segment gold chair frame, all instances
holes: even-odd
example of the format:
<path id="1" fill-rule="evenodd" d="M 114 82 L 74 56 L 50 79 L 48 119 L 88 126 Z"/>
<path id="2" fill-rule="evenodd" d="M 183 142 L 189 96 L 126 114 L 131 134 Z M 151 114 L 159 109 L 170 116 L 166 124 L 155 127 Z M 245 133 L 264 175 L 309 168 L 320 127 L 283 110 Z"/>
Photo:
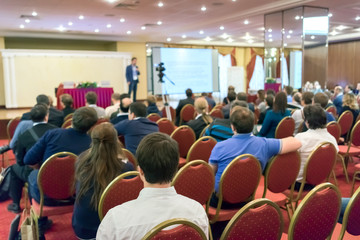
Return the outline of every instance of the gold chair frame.
<path id="1" fill-rule="evenodd" d="M 71 118 L 65 121 L 64 122 L 61 127 L 62 128 L 69 128 L 69 126 L 65 127 L 70 121 L 72 123 L 72 118 Z M 72 125 L 72 124 L 70 124 L 70 128 Z"/>
<path id="2" fill-rule="evenodd" d="M 350 114 L 352 117 L 352 121 L 350 122 L 353 122 L 353 119 L 354 117 L 351 111 L 350 110 L 346 110 L 348 111 L 343 112 L 339 117 L 337 121 L 339 124 L 341 131 L 342 132 L 341 126 L 339 122 L 340 122 L 340 120 L 345 116 L 343 115 Z M 346 141 L 347 141 L 349 137 L 351 131 L 351 127 L 350 127 L 346 134 L 345 142 Z"/>
<path id="3" fill-rule="evenodd" d="M 154 116 L 158 116 L 160 120 L 162 118 L 159 114 L 155 113 L 151 113 L 147 115 L 146 118 L 149 119 L 149 117 Z M 156 122 L 157 122 L 157 121 L 156 120 Z"/>
<path id="4" fill-rule="evenodd" d="M 122 148 L 123 153 L 124 151 L 125 158 L 128 154 L 129 155 L 133 158 L 134 162 L 134 164 L 129 158 L 128 161 L 134 165 L 134 167 L 135 169 L 138 164 L 136 157 L 127 149 L 126 148 Z"/>

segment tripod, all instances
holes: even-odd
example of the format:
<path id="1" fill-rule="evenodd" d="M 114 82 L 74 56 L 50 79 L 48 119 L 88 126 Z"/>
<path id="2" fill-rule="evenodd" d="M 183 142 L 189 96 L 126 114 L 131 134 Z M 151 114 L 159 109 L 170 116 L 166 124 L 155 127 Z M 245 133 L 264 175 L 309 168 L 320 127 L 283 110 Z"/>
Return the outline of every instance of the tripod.
<path id="1" fill-rule="evenodd" d="M 163 77 L 161 77 L 159 81 L 162 83 L 163 83 L 162 95 L 163 103 L 164 104 L 167 117 L 170 121 L 172 121 L 172 117 L 171 115 L 170 108 L 167 97 L 167 88 L 166 81 L 165 81 L 161 78 L 166 77 L 164 78 L 173 85 L 175 85 L 175 84 L 171 79 L 166 76 L 166 74 L 163 74 Z"/>

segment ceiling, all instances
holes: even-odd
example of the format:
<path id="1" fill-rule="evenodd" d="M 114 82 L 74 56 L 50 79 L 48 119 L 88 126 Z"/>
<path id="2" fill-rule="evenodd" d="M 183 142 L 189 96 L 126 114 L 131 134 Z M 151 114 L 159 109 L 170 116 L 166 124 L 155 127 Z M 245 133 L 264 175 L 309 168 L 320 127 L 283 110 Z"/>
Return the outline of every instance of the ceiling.
<path id="1" fill-rule="evenodd" d="M 0 0 L 0 36 L 11 37 L 32 37 L 82 39 L 160 43 L 167 42 L 183 44 L 221 45 L 242 46 L 263 46 L 264 38 L 264 14 L 304 5 L 326 7 L 332 15 L 330 19 L 330 41 L 336 41 L 360 39 L 360 2 L 351 0 L 235 0 L 84 0 Z M 341 26 L 349 27 L 341 30 L 336 28 Z M 163 7 L 157 6 L 161 2 Z M 83 19 L 78 19 L 81 14 Z"/>

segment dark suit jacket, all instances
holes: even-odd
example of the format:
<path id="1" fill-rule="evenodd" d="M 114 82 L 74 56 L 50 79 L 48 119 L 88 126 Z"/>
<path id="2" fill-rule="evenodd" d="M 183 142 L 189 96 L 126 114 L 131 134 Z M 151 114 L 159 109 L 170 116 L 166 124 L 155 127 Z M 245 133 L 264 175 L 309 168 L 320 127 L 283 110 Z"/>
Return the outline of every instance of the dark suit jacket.
<path id="1" fill-rule="evenodd" d="M 54 125 L 58 127 L 61 127 L 63 123 L 64 117 L 63 112 L 56 109 L 52 107 L 50 107 L 49 110 L 49 116 L 48 123 Z M 21 120 L 31 120 L 30 112 L 28 112 L 23 114 Z"/>
<path id="2" fill-rule="evenodd" d="M 200 134 L 202 131 L 207 125 L 203 119 L 204 118 L 200 117 L 199 118 L 192 120 L 191 120 L 185 124 L 189 126 L 194 130 L 195 134 L 197 140 L 198 139 Z"/>
<path id="3" fill-rule="evenodd" d="M 114 125 L 126 119 L 128 119 L 128 114 L 124 114 L 122 115 L 116 116 L 116 117 L 111 119 L 110 122 Z"/>
<path id="4" fill-rule="evenodd" d="M 128 65 L 126 68 L 126 78 L 127 82 L 132 82 L 134 81 L 133 76 L 133 74 L 132 65 Z M 137 71 L 137 75 L 140 75 L 140 73 L 141 72 Z M 138 78 L 137 81 L 138 83 Z"/>
<path id="5" fill-rule="evenodd" d="M 180 117 L 180 113 L 182 108 L 187 104 L 195 105 L 194 104 L 194 99 L 190 97 L 188 97 L 188 98 L 180 100 L 177 108 L 176 109 L 176 125 L 179 125 Z"/>
<path id="6" fill-rule="evenodd" d="M 62 110 L 63 114 L 63 117 L 65 117 L 69 114 L 73 113 L 73 112 L 76 110 L 70 107 L 66 107 Z"/>
<path id="7" fill-rule="evenodd" d="M 19 136 L 18 141 L 16 153 L 16 156 L 17 164 L 22 165 L 24 165 L 23 160 L 24 157 L 27 151 L 35 144 L 37 140 L 42 137 L 45 133 L 47 131 L 51 129 L 57 128 L 57 127 L 51 124 L 45 123 L 41 123 L 31 127 L 34 131 L 38 138 L 38 139 L 34 139 L 34 138 L 31 134 L 29 129 Z"/>

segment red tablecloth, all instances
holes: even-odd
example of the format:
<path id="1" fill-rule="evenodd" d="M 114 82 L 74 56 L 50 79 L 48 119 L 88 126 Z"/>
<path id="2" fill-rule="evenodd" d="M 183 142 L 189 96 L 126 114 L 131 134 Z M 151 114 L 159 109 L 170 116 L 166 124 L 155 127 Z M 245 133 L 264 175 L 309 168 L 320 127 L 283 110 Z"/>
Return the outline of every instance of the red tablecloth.
<path id="1" fill-rule="evenodd" d="M 78 108 L 86 105 L 85 96 L 87 92 L 92 91 L 96 93 L 98 97 L 97 100 L 97 106 L 99 106 L 105 108 L 111 105 L 111 95 L 114 93 L 113 88 L 72 88 L 66 89 L 59 87 L 57 91 L 57 107 L 58 109 L 62 109 L 60 102 L 60 96 L 65 93 L 70 94 L 73 98 L 74 102 L 73 103 L 73 108 L 77 109 Z"/>
<path id="2" fill-rule="evenodd" d="M 275 91 L 276 93 L 280 91 L 281 91 L 281 83 L 265 83 L 265 88 L 264 86 L 265 91 L 269 89 L 271 89 Z"/>

